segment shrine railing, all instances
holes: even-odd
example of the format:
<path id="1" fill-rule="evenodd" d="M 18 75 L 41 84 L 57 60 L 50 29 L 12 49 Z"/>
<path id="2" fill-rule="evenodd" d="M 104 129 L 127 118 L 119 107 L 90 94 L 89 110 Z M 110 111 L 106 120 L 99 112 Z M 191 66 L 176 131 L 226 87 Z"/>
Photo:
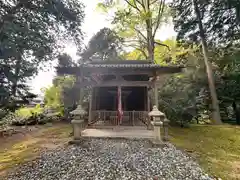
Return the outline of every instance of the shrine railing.
<path id="1" fill-rule="evenodd" d="M 118 119 L 118 115 L 117 111 L 108 111 L 102 110 L 100 111 L 92 111 L 91 114 L 91 122 L 89 122 L 89 124 L 93 124 L 112 125 L 133 125 L 131 126 L 138 125 L 147 125 L 151 122 L 149 122 L 148 112 L 146 111 L 123 111 L 123 115 L 122 120 L 120 123 Z"/>

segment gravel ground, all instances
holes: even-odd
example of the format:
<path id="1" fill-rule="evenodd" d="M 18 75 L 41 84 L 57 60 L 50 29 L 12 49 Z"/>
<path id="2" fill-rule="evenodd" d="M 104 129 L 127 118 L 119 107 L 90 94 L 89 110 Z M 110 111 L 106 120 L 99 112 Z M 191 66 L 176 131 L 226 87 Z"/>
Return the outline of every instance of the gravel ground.
<path id="1" fill-rule="evenodd" d="M 81 146 L 70 146 L 49 152 L 43 152 L 41 156 L 38 160 L 26 164 L 22 166 L 13 174 L 9 175 L 7 179 L 10 180 L 85 180 L 103 180 L 107 179 L 112 180 L 151 180 L 149 179 L 158 180 L 207 180 L 211 179 L 208 175 L 203 172 L 197 163 L 196 163 L 184 153 L 177 149 L 172 145 L 170 144 L 165 147 L 157 148 L 152 148 L 148 141 L 140 140 L 114 140 L 93 139 L 85 141 Z"/>

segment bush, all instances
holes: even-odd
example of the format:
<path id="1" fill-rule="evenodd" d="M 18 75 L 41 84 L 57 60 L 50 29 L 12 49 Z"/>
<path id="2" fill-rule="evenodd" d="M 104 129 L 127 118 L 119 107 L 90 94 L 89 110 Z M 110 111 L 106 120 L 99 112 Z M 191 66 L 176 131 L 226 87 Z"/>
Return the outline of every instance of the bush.
<path id="1" fill-rule="evenodd" d="M 0 126 L 3 128 L 4 128 L 13 124 L 13 122 L 17 121 L 19 118 L 20 117 L 17 117 L 15 113 L 9 112 L 2 118 Z"/>
<path id="2" fill-rule="evenodd" d="M 44 109 L 39 105 L 41 104 L 37 104 L 36 106 L 32 108 L 30 107 L 24 107 L 19 109 L 15 111 L 16 115 L 23 118 L 28 118 L 34 115 L 37 115 L 42 114 Z"/>
<path id="3" fill-rule="evenodd" d="M 2 119 L 3 118 L 7 115 L 7 111 L 5 109 L 1 109 L 0 107 L 0 122 Z"/>
<path id="4" fill-rule="evenodd" d="M 60 120 L 62 116 L 62 112 L 57 109 L 57 110 L 50 108 L 43 108 L 39 106 L 41 105 L 37 105 L 34 107 L 24 107 L 19 109 L 14 112 L 16 113 L 9 112 L 5 112 L 4 118 L 0 121 L 0 126 L 2 127 L 6 127 L 11 125 L 20 126 L 29 125 L 44 124 L 55 121 Z"/>

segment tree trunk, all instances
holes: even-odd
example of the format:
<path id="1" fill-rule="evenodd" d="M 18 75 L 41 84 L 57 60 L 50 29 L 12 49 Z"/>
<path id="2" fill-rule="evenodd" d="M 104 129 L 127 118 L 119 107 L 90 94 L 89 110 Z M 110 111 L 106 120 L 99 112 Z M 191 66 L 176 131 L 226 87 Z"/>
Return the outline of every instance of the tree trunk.
<path id="1" fill-rule="evenodd" d="M 239 126 L 240 124 L 240 116 L 237 106 L 236 101 L 233 101 L 232 106 L 235 114 L 236 122 Z"/>
<path id="2" fill-rule="evenodd" d="M 220 115 L 220 112 L 218 100 L 216 91 L 214 79 L 212 70 L 211 63 L 209 63 L 207 46 L 204 29 L 202 23 L 200 12 L 198 5 L 196 0 L 192 0 L 196 16 L 197 16 L 199 29 L 200 33 L 201 42 L 202 46 L 202 49 L 204 57 L 204 61 L 205 63 L 208 80 L 210 93 L 211 94 L 212 104 L 212 118 L 215 124 L 220 124 L 222 123 Z"/>
<path id="3" fill-rule="evenodd" d="M 19 56 L 19 58 L 17 60 L 14 71 L 14 78 L 12 84 L 13 82 L 12 87 L 12 93 L 13 97 L 16 97 L 17 88 L 19 79 L 19 75 L 21 66 L 21 56 Z"/>
<path id="4" fill-rule="evenodd" d="M 147 17 L 149 18 L 146 19 L 147 35 L 147 46 L 148 54 L 148 58 L 152 63 L 156 62 L 154 60 L 154 39 L 153 32 L 152 17 Z M 151 1 L 147 0 L 144 2 L 146 3 L 145 6 L 145 13 L 149 14 L 149 16 L 150 16 L 150 2 Z"/>

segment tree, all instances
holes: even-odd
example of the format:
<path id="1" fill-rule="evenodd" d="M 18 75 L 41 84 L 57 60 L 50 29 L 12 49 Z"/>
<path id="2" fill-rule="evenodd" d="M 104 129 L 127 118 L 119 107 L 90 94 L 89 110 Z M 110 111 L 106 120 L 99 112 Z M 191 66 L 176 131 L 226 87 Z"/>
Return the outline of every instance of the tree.
<path id="1" fill-rule="evenodd" d="M 87 47 L 86 48 L 81 54 L 83 61 L 89 60 L 98 59 L 102 61 L 110 60 L 118 58 L 119 51 L 121 51 L 121 39 L 115 32 L 108 28 L 103 28 L 92 37 L 89 42 Z"/>
<path id="2" fill-rule="evenodd" d="M 65 53 L 58 55 L 57 59 L 58 57 L 58 66 L 61 67 L 70 67 L 76 65 L 75 61 L 74 63 L 73 61 L 71 57 L 71 56 L 66 53 Z"/>
<path id="3" fill-rule="evenodd" d="M 162 43 L 166 44 L 169 48 L 168 50 L 168 48 L 164 46 L 156 45 L 155 48 L 154 59 L 157 64 L 166 65 L 170 65 L 182 63 L 178 61 L 180 60 L 179 56 L 184 56 L 191 49 L 183 47 L 182 45 L 178 44 L 176 40 L 173 37 L 172 39 L 168 39 L 162 42 Z M 144 60 L 145 58 L 143 54 L 139 51 L 136 49 L 133 50 L 133 51 L 126 53 L 123 56 L 124 59 L 129 59 Z M 156 40 L 156 42 L 161 42 L 158 40 Z"/>
<path id="4" fill-rule="evenodd" d="M 83 8 L 82 3 L 73 0 L 67 1 L 48 0 L 50 1 L 33 0 L 1 1 L 0 2 L 0 63 L 1 67 L 4 67 L 4 81 L 6 93 L 11 97 L 22 96 L 28 91 L 26 80 L 38 72 L 40 66 L 39 63 L 49 62 L 53 59 L 61 48 L 59 41 L 60 41 L 63 36 L 66 40 L 73 40 L 79 45 L 80 45 L 82 34 L 81 29 L 81 25 L 83 18 Z M 6 71 L 9 67 L 10 71 Z"/>
<path id="5" fill-rule="evenodd" d="M 240 25 L 239 16 L 239 12 L 240 2 L 237 0 L 228 0 L 200 1 L 196 1 L 198 5 L 198 9 L 200 10 L 200 16 L 205 32 L 205 37 L 209 45 L 212 46 L 228 47 L 234 44 L 236 44 L 239 39 L 239 29 Z M 193 16 L 193 9 L 192 0 L 187 0 L 183 1 L 179 0 L 174 0 L 171 4 L 172 13 L 175 29 L 178 33 L 177 38 L 179 40 L 190 40 L 193 42 L 200 42 L 199 34 L 200 32 L 198 28 L 198 21 L 196 17 L 197 16 Z"/>
<path id="6" fill-rule="evenodd" d="M 208 78 L 209 88 L 211 96 L 212 102 L 212 117 L 216 124 L 221 124 L 221 120 L 218 100 L 217 96 L 216 91 L 211 62 L 209 60 L 208 48 L 207 44 L 207 40 L 211 40 L 210 39 L 206 39 L 206 35 L 208 35 L 209 30 L 207 25 L 206 24 L 206 29 L 203 22 L 206 18 L 207 20 L 207 15 L 211 15 L 211 11 L 207 13 L 208 9 L 212 9 L 214 8 L 214 4 L 210 4 L 210 2 L 206 1 L 202 2 L 194 0 L 190 1 L 184 1 L 184 2 L 175 0 L 172 5 L 174 14 L 174 20 L 176 29 L 180 31 L 178 36 L 180 38 L 185 38 L 187 34 L 188 35 L 187 37 L 193 42 L 197 43 L 201 42 L 201 46 L 203 53 L 206 70 L 206 71 Z M 217 43 L 216 42 L 212 40 L 211 44 Z M 176 25 L 180 25 L 180 29 L 179 27 L 178 29 Z M 213 24 L 210 21 L 209 24 Z M 181 14 L 183 16 L 178 16 Z M 198 37 L 199 35 L 200 39 Z M 194 16 L 192 15 L 195 14 Z M 181 17 L 183 18 L 178 18 Z M 181 25 L 179 24 L 182 23 Z"/>
<path id="7" fill-rule="evenodd" d="M 104 3 L 99 3 L 98 6 L 99 7 L 106 12 L 110 9 L 116 9 L 112 23 L 115 24 L 115 28 L 117 33 L 118 34 L 125 39 L 125 45 L 132 47 L 137 50 L 141 52 L 145 58 L 151 60 L 154 64 L 154 50 L 156 44 L 163 46 L 168 47 L 168 46 L 158 41 L 155 41 L 156 34 L 164 20 L 166 22 L 167 10 L 167 6 L 164 0 L 124 0 L 122 1 L 110 1 L 112 2 L 107 1 Z"/>
<path id="8" fill-rule="evenodd" d="M 198 21 L 199 31 L 200 36 L 201 40 L 202 49 L 204 57 L 205 67 L 206 65 L 206 70 L 208 78 L 209 87 L 212 100 L 212 117 L 216 124 L 221 124 L 221 119 L 219 105 L 217 96 L 216 91 L 214 79 L 212 69 L 211 64 L 209 61 L 208 56 L 207 43 L 205 37 L 204 28 L 202 22 L 200 9 L 199 8 L 196 0 L 192 0 L 194 8 L 195 13 Z"/>
<path id="9" fill-rule="evenodd" d="M 237 124 L 240 124 L 240 115 L 239 106 L 240 98 L 239 100 L 240 94 L 240 65 L 240 61 L 239 54 L 240 56 L 240 51 L 235 51 L 234 49 L 232 53 L 230 49 L 228 49 L 227 52 L 223 53 L 223 57 L 219 58 L 218 57 L 219 71 L 219 77 L 220 75 L 219 81 L 217 84 L 217 90 L 219 97 L 220 103 L 220 107 L 222 107 L 225 111 L 225 116 L 229 119 L 232 117 L 229 117 L 228 112 L 226 114 L 226 110 L 229 106 L 232 107 Z"/>

